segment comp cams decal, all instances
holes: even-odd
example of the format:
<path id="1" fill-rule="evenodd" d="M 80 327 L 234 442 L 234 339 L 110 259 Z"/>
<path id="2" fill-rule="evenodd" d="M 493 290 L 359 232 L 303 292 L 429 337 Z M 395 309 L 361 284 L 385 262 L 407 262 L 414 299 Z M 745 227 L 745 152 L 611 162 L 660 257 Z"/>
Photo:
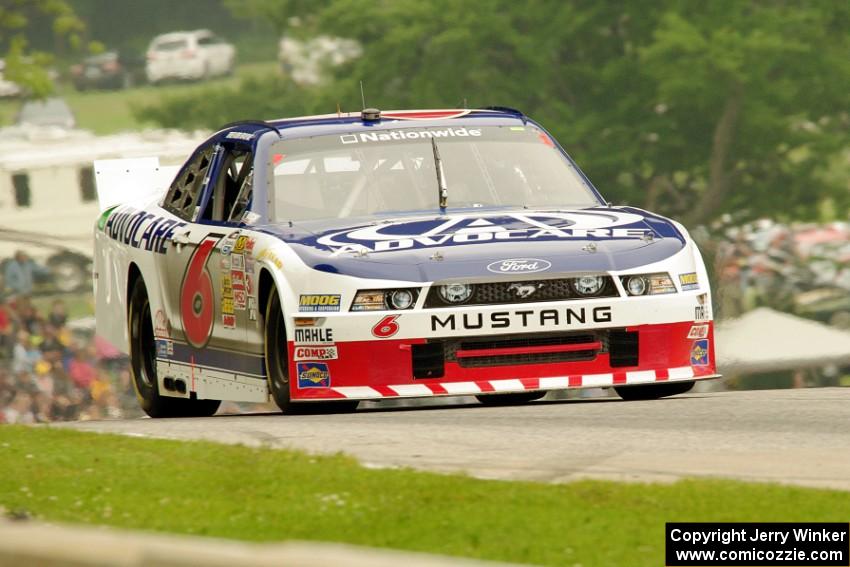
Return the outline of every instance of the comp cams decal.
<path id="1" fill-rule="evenodd" d="M 687 336 L 688 339 L 703 339 L 708 337 L 709 325 L 704 324 L 702 325 L 692 325 Z"/>
<path id="2" fill-rule="evenodd" d="M 654 230 L 648 228 L 641 215 L 611 211 L 578 211 L 574 212 L 539 212 L 485 215 L 461 215 L 429 219 L 403 220 L 355 228 L 323 235 L 315 241 L 338 252 L 376 252 L 492 242 L 561 240 L 594 238 L 607 239 L 639 239 L 655 236 Z"/>
<path id="3" fill-rule="evenodd" d="M 293 352 L 293 360 L 297 361 L 312 360 L 336 360 L 338 357 L 338 351 L 336 345 L 307 346 L 295 345 Z"/>

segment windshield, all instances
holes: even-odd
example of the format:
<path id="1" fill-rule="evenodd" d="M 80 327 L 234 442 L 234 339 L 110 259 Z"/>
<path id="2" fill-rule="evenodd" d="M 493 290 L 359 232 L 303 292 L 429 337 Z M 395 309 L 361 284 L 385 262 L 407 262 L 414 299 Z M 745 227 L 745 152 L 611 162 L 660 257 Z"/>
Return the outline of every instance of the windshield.
<path id="1" fill-rule="evenodd" d="M 356 217 L 386 213 L 439 211 L 439 188 L 433 143 L 437 144 L 445 185 L 448 191 L 447 209 L 506 207 L 586 207 L 600 204 L 581 176 L 545 133 L 532 126 L 442 126 L 436 127 L 365 131 L 287 140 L 276 143 L 272 150 L 274 189 L 274 221 L 290 221 Z"/>

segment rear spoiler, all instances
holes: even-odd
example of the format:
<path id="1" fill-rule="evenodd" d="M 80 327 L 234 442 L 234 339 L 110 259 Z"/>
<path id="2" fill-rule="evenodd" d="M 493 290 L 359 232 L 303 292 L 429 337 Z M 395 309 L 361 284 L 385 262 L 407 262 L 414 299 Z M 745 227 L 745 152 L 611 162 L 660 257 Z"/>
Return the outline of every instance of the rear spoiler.
<path id="1" fill-rule="evenodd" d="M 94 160 L 94 168 L 99 208 L 102 212 L 113 206 L 130 202 L 139 202 L 153 199 L 165 192 L 176 175 L 180 166 L 161 166 L 158 157 L 98 160 Z"/>

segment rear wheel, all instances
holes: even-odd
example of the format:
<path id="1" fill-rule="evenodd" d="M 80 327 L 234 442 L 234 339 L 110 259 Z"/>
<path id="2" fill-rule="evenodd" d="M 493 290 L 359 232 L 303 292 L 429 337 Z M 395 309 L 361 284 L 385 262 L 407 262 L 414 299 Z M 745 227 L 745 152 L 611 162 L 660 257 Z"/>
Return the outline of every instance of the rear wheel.
<path id="1" fill-rule="evenodd" d="M 545 396 L 546 392 L 524 392 L 522 393 L 494 394 L 480 395 L 476 396 L 479 402 L 488 406 L 495 406 L 518 405 L 537 400 Z"/>
<path id="2" fill-rule="evenodd" d="M 328 413 L 337 413 L 356 411 L 358 401 L 308 402 L 294 402 L 291 398 L 288 351 L 285 325 L 280 301 L 276 288 L 271 288 L 265 312 L 265 355 L 269 390 L 272 398 L 283 414 Z"/>
<path id="3" fill-rule="evenodd" d="M 145 285 L 140 277 L 135 283 L 131 294 L 129 312 L 131 370 L 137 397 L 143 410 L 151 417 L 194 417 L 211 416 L 216 412 L 221 402 L 217 400 L 195 400 L 162 396 L 158 393 L 158 385 L 156 369 L 156 348 L 153 327 L 153 321 Z"/>
<path id="4" fill-rule="evenodd" d="M 633 386 L 619 387 L 615 387 L 615 390 L 622 399 L 630 401 L 635 400 L 651 400 L 685 393 L 691 390 L 695 384 L 692 380 L 688 382 L 676 382 Z"/>

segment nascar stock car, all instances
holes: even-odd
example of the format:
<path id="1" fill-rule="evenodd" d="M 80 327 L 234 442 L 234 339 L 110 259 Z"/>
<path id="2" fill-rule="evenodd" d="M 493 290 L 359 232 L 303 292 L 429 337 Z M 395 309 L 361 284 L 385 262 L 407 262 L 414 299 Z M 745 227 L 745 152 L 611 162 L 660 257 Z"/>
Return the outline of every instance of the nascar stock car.
<path id="1" fill-rule="evenodd" d="M 681 224 L 636 208 L 609 206 L 558 143 L 537 123 L 511 108 L 477 110 L 392 111 L 377 110 L 228 125 L 203 142 L 180 169 L 161 167 L 156 159 L 114 160 L 94 163 L 102 212 L 95 229 L 95 283 L 98 332 L 130 355 L 134 383 L 142 408 L 151 416 L 212 415 L 222 401 L 275 402 L 283 412 L 352 410 L 361 400 L 474 394 L 484 404 L 518 403 L 542 397 L 549 390 L 611 386 L 624 399 L 650 399 L 687 392 L 696 380 L 716 378 L 710 289 L 701 254 Z"/>

